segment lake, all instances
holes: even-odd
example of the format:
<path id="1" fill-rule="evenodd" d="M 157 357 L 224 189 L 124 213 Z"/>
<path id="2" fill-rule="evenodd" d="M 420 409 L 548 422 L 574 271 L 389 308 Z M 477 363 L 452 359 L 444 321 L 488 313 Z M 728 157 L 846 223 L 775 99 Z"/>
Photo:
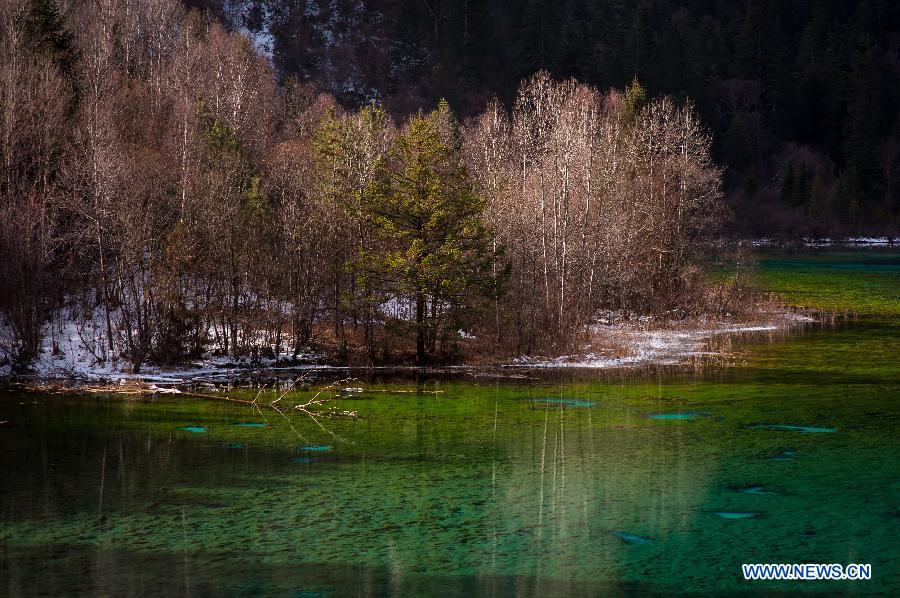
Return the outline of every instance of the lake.
<path id="1" fill-rule="evenodd" d="M 689 593 L 900 593 L 900 297 L 900 254 L 890 251 L 822 251 L 764 254 L 759 277 L 797 304 L 864 311 L 869 315 L 830 326 L 814 326 L 790 335 L 753 335 L 736 340 L 737 358 L 729 367 L 662 368 L 534 374 L 531 379 L 501 379 L 487 375 L 365 377 L 345 384 L 364 392 L 348 392 L 335 404 L 358 413 L 358 418 L 323 418 L 169 395 L 137 399 L 94 395 L 68 396 L 13 392 L 0 393 L 0 595 L 274 595 L 278 596 L 409 595 L 567 596 Z M 741 563 L 872 563 L 870 581 L 745 582 Z"/>

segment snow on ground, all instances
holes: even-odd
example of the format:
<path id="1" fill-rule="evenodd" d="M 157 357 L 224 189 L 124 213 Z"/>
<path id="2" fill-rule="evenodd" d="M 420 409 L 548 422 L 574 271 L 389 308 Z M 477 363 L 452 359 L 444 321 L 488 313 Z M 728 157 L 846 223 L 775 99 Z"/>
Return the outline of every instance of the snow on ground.
<path id="1" fill-rule="evenodd" d="M 800 240 L 800 244 L 806 247 L 827 247 L 831 246 L 846 247 L 858 247 L 887 246 L 900 243 L 900 239 L 884 237 L 865 237 L 831 238 L 826 237 L 824 238 L 804 238 Z M 751 240 L 751 244 L 755 247 L 777 247 L 787 244 L 777 239 L 765 238 Z"/>
<path id="2" fill-rule="evenodd" d="M 45 325 L 45 332 L 39 356 L 32 366 L 35 377 L 43 379 L 53 379 L 74 378 L 88 380 L 106 380 L 118 378 L 119 368 L 127 368 L 130 372 L 130 364 L 109 359 L 103 360 L 98 357 L 102 350 L 101 332 L 98 330 L 101 319 L 95 318 L 91 321 L 81 320 L 67 308 L 59 311 L 50 323 Z M 12 343 L 12 334 L 7 323 L 3 320 L 0 324 L 0 337 L 4 346 Z M 7 364 L 0 368 L 0 377 L 10 376 L 12 368 Z"/>
<path id="3" fill-rule="evenodd" d="M 274 358 L 244 359 L 209 354 L 185 366 L 165 368 L 146 364 L 140 374 L 132 374 L 132 364 L 127 360 L 106 355 L 101 313 L 86 319 L 66 309 L 60 311 L 47 328 L 40 356 L 33 366 L 34 377 L 43 380 L 71 380 L 122 383 L 134 380 L 173 390 L 174 386 L 193 382 L 224 383 L 258 372 L 287 375 L 293 372 L 317 370 L 345 370 L 350 368 L 324 365 L 325 356 L 311 351 L 299 354 L 295 362 L 292 352 L 282 352 Z M 726 322 L 696 321 L 658 324 L 648 318 L 638 318 L 626 323 L 619 314 L 610 312 L 598 315 L 596 322 L 587 331 L 592 340 L 579 354 L 554 357 L 520 357 L 503 366 L 523 368 L 599 368 L 630 367 L 649 364 L 670 365 L 682 363 L 694 357 L 719 354 L 710 347 L 712 340 L 737 334 L 770 333 L 813 321 L 809 316 L 789 313 L 780 314 L 770 322 L 742 325 Z M 8 343 L 9 329 L 0 321 L 0 338 Z M 7 364 L 0 367 L 0 378 L 9 377 L 12 368 Z M 460 337 L 469 338 L 470 334 L 461 330 Z"/>
<path id="4" fill-rule="evenodd" d="M 320 364 L 325 357 L 321 354 L 310 351 L 299 353 L 294 361 L 293 351 L 283 351 L 274 358 L 244 359 L 208 355 L 182 367 L 162 367 L 144 364 L 140 374 L 133 374 L 130 360 L 109 355 L 105 348 L 104 317 L 99 309 L 87 320 L 68 308 L 60 309 L 47 325 L 39 357 L 31 366 L 32 376 L 42 380 L 76 380 L 86 382 L 111 382 L 124 383 L 130 380 L 138 380 L 156 385 L 171 386 L 194 381 L 226 381 L 244 373 L 263 370 L 279 370 L 283 371 L 330 368 Z M 0 321 L 0 343 L 7 344 L 12 337 L 6 321 Z M 11 365 L 0 366 L 0 379 L 11 376 Z"/>
<path id="5" fill-rule="evenodd" d="M 664 329 L 649 327 L 644 323 L 637 324 L 611 323 L 607 318 L 589 328 L 590 332 L 599 345 L 612 345 L 620 349 L 614 355 L 593 352 L 549 358 L 541 357 L 519 357 L 504 367 L 535 368 L 576 368 L 599 369 L 648 365 L 677 365 L 695 357 L 719 355 L 719 351 L 711 350 L 709 341 L 731 335 L 774 332 L 815 320 L 806 316 L 794 314 L 784 314 L 778 321 L 749 325 L 741 325 L 725 323 L 707 323 L 700 327 Z M 595 345 L 587 345 L 582 349 L 587 350 Z"/>

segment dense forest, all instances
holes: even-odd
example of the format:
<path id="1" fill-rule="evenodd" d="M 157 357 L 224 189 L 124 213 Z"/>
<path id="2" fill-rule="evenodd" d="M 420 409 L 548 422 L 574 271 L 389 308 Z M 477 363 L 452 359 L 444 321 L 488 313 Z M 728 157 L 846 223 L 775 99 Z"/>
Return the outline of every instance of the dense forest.
<path id="1" fill-rule="evenodd" d="M 728 211 L 722 201 L 721 172 L 710 155 L 711 140 L 690 102 L 650 96 L 636 79 L 620 91 L 608 91 L 540 71 L 522 80 L 511 102 L 490 101 L 461 123 L 448 101 L 398 117 L 376 100 L 348 110 L 315 83 L 278 74 L 246 33 L 228 29 L 210 11 L 187 10 L 178 0 L 0 1 L 0 360 L 20 370 L 45 354 L 63 351 L 55 339 L 76 337 L 97 364 L 127 364 L 137 373 L 145 363 L 178 363 L 210 352 L 235 358 L 295 358 L 309 346 L 324 347 L 342 361 L 435 363 L 458 358 L 463 346 L 495 356 L 567 351 L 602 310 L 671 316 L 735 312 L 742 307 L 739 275 L 711 283 L 703 270 L 704 251 L 722 232 Z"/>
<path id="2" fill-rule="evenodd" d="M 736 214 L 732 230 L 740 235 L 814 235 L 897 234 L 900 206 L 900 4 L 892 0 L 603 0 L 188 0 L 188 5 L 203 7 L 231 26 L 255 32 L 281 76 L 296 75 L 331 93 L 344 106 L 357 106 L 378 98 L 397 116 L 434 106 L 443 96 L 463 117 L 478 113 L 492 96 L 511 103 L 521 80 L 542 69 L 558 79 L 574 77 L 601 90 L 624 87 L 636 76 L 651 94 L 693 100 L 703 122 L 713 134 L 713 159 L 724 168 L 726 197 Z"/>

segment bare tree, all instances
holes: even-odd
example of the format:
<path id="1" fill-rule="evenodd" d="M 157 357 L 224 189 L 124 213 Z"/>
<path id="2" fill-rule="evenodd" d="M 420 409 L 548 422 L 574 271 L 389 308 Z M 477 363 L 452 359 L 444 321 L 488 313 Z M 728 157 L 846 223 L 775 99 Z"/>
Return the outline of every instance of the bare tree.
<path id="1" fill-rule="evenodd" d="M 490 104 L 483 116 L 469 124 L 466 151 L 483 193 L 490 198 L 489 218 L 497 230 L 498 242 L 506 246 L 512 270 L 507 299 L 518 335 L 516 348 L 527 353 L 539 345 L 559 351 L 573 341 L 573 333 L 589 321 L 597 309 L 610 308 L 649 312 L 689 306 L 696 242 L 711 230 L 722 215 L 719 206 L 720 172 L 710 163 L 709 142 L 689 105 L 680 107 L 665 99 L 635 108 L 614 91 L 605 96 L 575 81 L 555 82 L 543 72 L 523 84 L 509 117 L 497 103 Z"/>
<path id="2" fill-rule="evenodd" d="M 38 354 L 43 336 L 43 326 L 56 302 L 61 270 L 52 271 L 62 260 L 59 204 L 64 193 L 59 174 L 67 157 L 69 124 L 75 97 L 69 74 L 74 49 L 69 46 L 69 37 L 60 16 L 40 25 L 56 28 L 50 31 L 39 30 L 30 20 L 29 7 L 3 0 L 0 4 L 0 156 L 2 172 L 0 180 L 0 309 L 13 336 L 2 340 L 2 350 L 18 369 L 26 367 Z M 46 42 L 49 35 L 56 35 L 57 46 L 49 47 Z"/>

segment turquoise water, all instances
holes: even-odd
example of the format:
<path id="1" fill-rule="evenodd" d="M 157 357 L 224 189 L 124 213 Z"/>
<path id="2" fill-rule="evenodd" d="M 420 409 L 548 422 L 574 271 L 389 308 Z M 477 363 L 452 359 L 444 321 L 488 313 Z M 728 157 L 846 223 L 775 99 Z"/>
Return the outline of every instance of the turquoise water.
<path id="1" fill-rule="evenodd" d="M 0 495 L 0 595 L 273 595 L 277 596 L 410 595 L 550 596 L 779 593 L 900 594 L 900 366 L 900 335 L 894 321 L 882 318 L 809 329 L 788 338 L 750 338 L 739 366 L 679 373 L 671 369 L 546 374 L 533 380 L 450 377 L 363 379 L 352 383 L 366 390 L 338 400 L 340 408 L 359 412 L 359 418 L 312 419 L 304 414 L 165 395 L 149 399 L 0 393 Z M 739 565 L 746 562 L 872 563 L 872 581 L 744 582 Z M 307 400 L 325 380 L 293 398 Z"/>

